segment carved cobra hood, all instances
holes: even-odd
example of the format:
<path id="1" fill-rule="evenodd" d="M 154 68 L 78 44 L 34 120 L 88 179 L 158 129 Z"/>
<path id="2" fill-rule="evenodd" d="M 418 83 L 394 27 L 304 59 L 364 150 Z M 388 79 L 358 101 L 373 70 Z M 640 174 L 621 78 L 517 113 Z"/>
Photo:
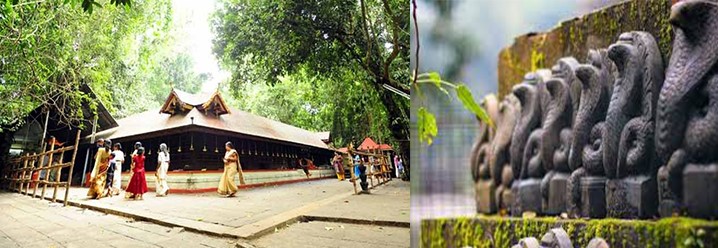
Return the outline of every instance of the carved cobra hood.
<path id="1" fill-rule="evenodd" d="M 603 174 L 602 151 L 602 136 L 605 118 L 609 103 L 615 71 L 615 67 L 612 61 L 608 59 L 606 49 L 590 50 L 588 56 L 588 63 L 579 65 L 576 73 L 581 83 L 582 88 L 579 108 L 573 126 L 573 136 L 569 160 L 569 165 L 573 171 L 585 165 L 591 174 Z"/>
<path id="2" fill-rule="evenodd" d="M 613 91 L 606 118 L 606 126 L 603 137 L 603 159 L 605 173 L 608 178 L 620 178 L 629 174 L 637 174 L 643 172 L 649 172 L 647 166 L 653 166 L 651 161 L 655 152 L 653 139 L 654 133 L 655 107 L 658 96 L 663 80 L 663 63 L 654 38 L 648 33 L 635 31 L 621 34 L 618 41 L 609 47 L 608 53 L 609 57 L 616 65 L 618 72 L 618 76 L 615 81 Z"/>
<path id="3" fill-rule="evenodd" d="M 657 136 L 656 147 L 662 164 L 666 164 L 671 155 L 679 148 L 683 148 L 690 162 L 714 162 L 718 160 L 718 117 L 718 77 L 716 77 L 718 56 L 718 3 L 703 1 L 682 1 L 673 6 L 670 21 L 674 28 L 675 34 L 672 54 L 666 74 L 666 79 L 658 100 Z"/>
<path id="4" fill-rule="evenodd" d="M 511 158 L 511 166 L 513 173 L 515 179 L 519 178 L 523 162 L 523 153 L 530 134 L 534 130 L 541 127 L 542 115 L 542 98 L 547 98 L 547 94 L 544 81 L 550 76 L 550 71 L 546 70 L 528 73 L 525 77 L 524 82 L 514 86 L 512 91 L 520 103 L 521 107 L 520 117 L 514 129 L 510 148 Z"/>
<path id="5" fill-rule="evenodd" d="M 579 64 L 575 59 L 571 57 L 559 59 L 556 66 L 552 69 L 552 78 L 546 82 L 546 86 L 549 93 L 549 103 L 546 118 L 542 125 L 543 133 L 541 146 L 542 154 L 542 164 L 546 170 L 554 170 L 569 171 L 567 157 L 568 157 L 570 134 L 566 137 L 561 137 L 561 132 L 565 127 L 570 129 L 574 114 L 578 106 L 580 91 L 580 86 L 576 77 L 575 72 Z M 567 145 L 562 146 L 563 142 Z"/>
<path id="6" fill-rule="evenodd" d="M 489 177 L 488 159 L 490 151 L 490 143 L 493 138 L 495 131 L 486 124 L 481 122 L 480 121 L 477 137 L 472 148 L 472 151 L 470 161 L 470 166 L 474 180 L 485 179 Z M 499 105 L 497 97 L 493 94 L 490 94 L 486 96 L 481 104 L 489 116 L 493 120 L 497 120 L 499 113 Z"/>

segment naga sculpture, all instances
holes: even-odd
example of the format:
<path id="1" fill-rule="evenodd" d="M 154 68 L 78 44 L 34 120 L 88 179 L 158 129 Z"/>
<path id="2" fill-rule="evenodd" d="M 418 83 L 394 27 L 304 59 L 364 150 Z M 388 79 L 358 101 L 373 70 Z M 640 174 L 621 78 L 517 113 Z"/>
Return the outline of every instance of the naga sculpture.
<path id="1" fill-rule="evenodd" d="M 518 175 L 517 180 L 512 186 L 512 190 L 517 199 L 515 205 L 512 209 L 512 215 L 519 216 L 522 212 L 529 211 L 539 213 L 542 211 L 541 180 L 545 174 L 545 170 L 542 164 L 542 152 L 541 147 L 543 132 L 541 124 L 545 121 L 547 111 L 549 104 L 549 94 L 545 83 L 550 77 L 550 72 L 545 70 L 541 70 L 529 76 L 536 76 L 533 80 L 525 82 L 514 88 L 514 92 L 518 95 L 522 102 L 522 111 L 524 107 L 534 109 L 534 113 L 523 112 L 526 119 L 521 121 L 517 126 L 517 135 L 522 135 L 523 137 L 514 137 L 521 140 L 528 132 L 528 136 L 524 142 L 523 149 L 519 143 L 514 149 L 521 152 L 516 155 L 521 155 L 520 166 L 513 168 L 513 172 Z M 537 117 L 538 123 L 533 122 Z"/>
<path id="2" fill-rule="evenodd" d="M 540 144 L 542 164 L 546 172 L 541 183 L 542 207 L 544 214 L 558 214 L 566 210 L 566 185 L 570 171 L 568 162 L 572 133 L 571 126 L 579 104 L 581 87 L 575 73 L 579 63 L 572 57 L 558 59 L 559 60 L 552 70 L 552 78 L 546 82 L 546 87 L 549 93 L 549 103 L 545 120 L 542 125 L 543 131 Z"/>
<path id="3" fill-rule="evenodd" d="M 485 123 L 480 122 L 478 134 L 473 146 L 470 161 L 470 166 L 475 184 L 476 192 L 477 211 L 484 213 L 495 213 L 497 205 L 494 197 L 496 186 L 490 176 L 489 162 L 490 146 L 494 136 L 495 131 Z M 495 95 L 491 94 L 486 96 L 481 104 L 492 120 L 497 120 L 499 113 L 499 105 L 498 100 Z"/>
<path id="4" fill-rule="evenodd" d="M 588 54 L 588 63 L 580 65 L 577 69 L 576 74 L 580 81 L 582 87 L 579 107 L 573 126 L 573 139 L 571 145 L 569 159 L 569 166 L 573 172 L 567 181 L 567 189 L 570 195 L 567 200 L 567 208 L 570 216 L 575 217 L 584 216 L 582 217 L 600 218 L 605 217 L 606 212 L 605 199 L 605 179 L 602 158 L 602 136 L 605 128 L 604 123 L 612 90 L 615 68 L 613 62 L 609 60 L 605 49 L 590 50 Z"/>
<path id="5" fill-rule="evenodd" d="M 494 195 L 496 202 L 500 208 L 505 209 L 514 203 L 510 193 L 511 185 L 513 180 L 513 176 L 510 164 L 510 147 L 512 135 L 520 113 L 520 106 L 518 100 L 513 94 L 508 94 L 499 105 L 499 117 L 496 123 L 497 128 L 495 136 L 491 143 L 489 162 L 491 177 L 497 187 Z"/>
<path id="6" fill-rule="evenodd" d="M 654 38 L 648 33 L 635 31 L 621 34 L 617 42 L 609 47 L 608 53 L 609 57 L 615 64 L 618 71 L 607 113 L 603 138 L 603 158 L 604 172 L 609 180 L 606 184 L 606 201 L 608 215 L 612 217 L 629 218 L 647 218 L 654 215 L 657 207 L 656 157 L 654 148 L 655 108 L 663 80 L 663 62 Z"/>
<path id="7" fill-rule="evenodd" d="M 660 214 L 669 217 L 675 211 L 685 210 L 689 216 L 712 219 L 718 217 L 718 132 L 718 77 L 717 73 L 718 64 L 718 3 L 705 1 L 696 1 L 686 0 L 673 5 L 670 21 L 675 32 L 672 55 L 666 73 L 666 80 L 660 94 L 658 102 L 656 146 L 661 167 L 658 173 L 660 196 Z"/>
<path id="8" fill-rule="evenodd" d="M 527 73 L 523 82 L 513 87 L 512 92 L 520 102 L 521 108 L 520 118 L 517 121 L 512 138 L 510 150 L 511 156 L 511 168 L 514 179 L 511 188 L 511 196 L 515 197 L 518 193 L 518 188 L 519 180 L 528 178 L 528 170 L 522 170 L 524 165 L 523 161 L 524 151 L 527 142 L 532 131 L 541 127 L 541 123 L 543 119 L 542 110 L 547 105 L 546 96 L 547 94 L 544 81 L 550 76 L 550 70 L 541 69 L 535 72 Z M 520 211 L 515 203 L 511 211 L 515 215 L 519 215 Z"/>

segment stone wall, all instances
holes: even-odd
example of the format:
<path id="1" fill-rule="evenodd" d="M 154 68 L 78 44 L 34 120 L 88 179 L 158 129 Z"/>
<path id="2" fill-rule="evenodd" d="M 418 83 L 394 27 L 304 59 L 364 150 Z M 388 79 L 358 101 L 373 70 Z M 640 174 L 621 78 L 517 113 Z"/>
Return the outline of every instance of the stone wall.
<path id="1" fill-rule="evenodd" d="M 614 42 L 621 33 L 631 31 L 645 31 L 651 33 L 656 39 L 665 64 L 667 64 L 670 53 L 673 33 L 668 20 L 670 13 L 671 2 L 666 0 L 633 0 L 604 8 L 583 16 L 562 22 L 555 28 L 546 32 L 538 33 L 531 33 L 517 37 L 512 45 L 504 49 L 499 53 L 498 74 L 499 85 L 498 92 L 501 99 L 510 92 L 513 85 L 521 83 L 526 73 L 542 68 L 550 68 L 559 58 L 573 56 L 579 61 L 585 61 L 589 49 L 605 48 Z"/>

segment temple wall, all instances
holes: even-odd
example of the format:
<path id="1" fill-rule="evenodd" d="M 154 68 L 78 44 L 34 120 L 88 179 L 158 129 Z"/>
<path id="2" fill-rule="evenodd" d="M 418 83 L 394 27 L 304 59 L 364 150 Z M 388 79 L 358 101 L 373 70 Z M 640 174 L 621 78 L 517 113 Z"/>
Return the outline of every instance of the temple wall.
<path id="1" fill-rule="evenodd" d="M 615 42 L 621 33 L 631 31 L 645 31 L 650 33 L 656 38 L 665 65 L 670 54 L 673 31 L 668 21 L 670 13 L 671 1 L 663 0 L 637 0 L 626 2 L 595 11 L 589 14 L 559 23 L 557 27 L 545 32 L 527 34 L 517 37 L 512 45 L 503 49 L 498 55 L 498 92 L 501 99 L 510 92 L 512 87 L 522 81 L 526 73 L 542 68 L 550 68 L 559 58 L 573 56 L 579 61 L 585 61 L 589 49 L 604 48 Z"/>

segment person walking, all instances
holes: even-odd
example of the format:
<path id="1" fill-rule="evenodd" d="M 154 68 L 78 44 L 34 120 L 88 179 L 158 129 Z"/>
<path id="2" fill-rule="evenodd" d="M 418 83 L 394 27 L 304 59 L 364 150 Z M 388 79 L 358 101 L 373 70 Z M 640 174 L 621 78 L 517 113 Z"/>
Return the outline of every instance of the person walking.
<path id="1" fill-rule="evenodd" d="M 345 180 L 343 163 L 343 159 L 341 155 L 337 152 L 334 152 L 335 155 L 332 162 L 339 181 L 341 181 Z"/>
<path id="2" fill-rule="evenodd" d="M 354 171 L 355 179 L 358 179 L 360 175 L 360 169 L 359 171 L 360 163 L 360 159 L 361 159 L 359 155 L 357 153 L 354 158 Z"/>
<path id="3" fill-rule="evenodd" d="M 230 141 L 225 144 L 226 153 L 223 159 L 224 165 L 224 170 L 223 174 L 220 179 L 218 187 L 218 194 L 228 197 L 234 197 L 238 189 L 233 177 L 241 170 L 239 163 L 239 157 L 237 152 L 234 148 L 234 146 Z M 243 176 L 240 172 L 240 183 L 244 184 Z"/>
<path id="4" fill-rule="evenodd" d="M 126 190 L 126 198 L 133 198 L 137 200 L 143 200 L 143 194 L 147 192 L 147 186 L 145 176 L 145 168 L 144 161 L 145 163 L 144 149 L 143 147 L 139 147 L 135 156 L 132 157 L 132 163 L 131 167 L 133 172 L 132 176 Z"/>
<path id="5" fill-rule="evenodd" d="M 98 149 L 95 158 L 95 163 L 92 171 L 90 177 L 90 188 L 88 191 L 87 196 L 93 199 L 98 199 L 102 198 L 106 182 L 107 171 L 109 167 L 110 157 L 110 149 L 111 141 L 107 140 L 99 139 L 97 142 Z"/>
<path id="6" fill-rule="evenodd" d="M 170 155 L 166 144 L 162 143 L 159 148 L 160 152 L 158 154 L 158 164 L 157 169 L 155 174 L 156 178 L 156 192 L 157 196 L 167 196 L 169 189 L 167 182 L 167 173 L 169 165 L 170 159 Z"/>
<path id="7" fill-rule="evenodd" d="M 311 174 L 309 171 L 309 164 L 308 162 L 309 160 L 302 158 L 301 158 L 298 160 L 299 166 L 304 172 L 307 178 L 308 178 L 312 175 Z"/>
<path id="8" fill-rule="evenodd" d="M 134 158 L 137 154 L 138 153 L 138 149 L 143 146 L 142 145 L 141 142 L 136 142 L 134 145 L 134 149 L 132 153 L 131 152 L 130 163 L 130 168 L 129 173 L 130 171 L 130 176 L 128 182 L 128 187 L 133 177 L 134 171 L 133 173 L 134 167 Z"/>
<path id="9" fill-rule="evenodd" d="M 114 159 L 113 159 L 115 167 L 111 188 L 111 195 L 119 195 L 121 188 L 121 181 L 122 177 L 121 175 L 122 169 L 122 165 L 125 160 L 125 156 L 120 143 L 114 143 L 112 154 L 114 155 Z"/>
<path id="10" fill-rule="evenodd" d="M 400 178 L 399 163 L 399 158 L 398 154 L 395 154 L 394 159 L 394 163 L 396 178 Z"/>
<path id="11" fill-rule="evenodd" d="M 115 153 L 110 153 L 110 160 L 108 168 L 106 172 L 106 183 L 105 187 L 103 191 L 103 195 L 106 197 L 110 197 L 113 196 L 113 189 L 112 189 L 114 178 L 115 180 L 114 175 L 116 170 Z"/>

